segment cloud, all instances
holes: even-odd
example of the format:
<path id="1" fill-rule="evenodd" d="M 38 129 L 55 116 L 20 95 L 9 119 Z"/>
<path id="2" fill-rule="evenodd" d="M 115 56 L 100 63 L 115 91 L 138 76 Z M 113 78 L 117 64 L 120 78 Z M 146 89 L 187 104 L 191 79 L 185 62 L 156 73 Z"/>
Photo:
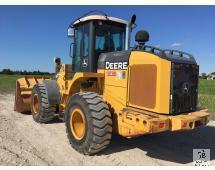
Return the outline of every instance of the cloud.
<path id="1" fill-rule="evenodd" d="M 171 47 L 178 47 L 182 46 L 182 43 L 176 42 L 172 44 L 171 43 Z"/>
<path id="2" fill-rule="evenodd" d="M 159 44 L 157 45 L 155 45 L 155 47 L 160 48 L 162 46 Z"/>

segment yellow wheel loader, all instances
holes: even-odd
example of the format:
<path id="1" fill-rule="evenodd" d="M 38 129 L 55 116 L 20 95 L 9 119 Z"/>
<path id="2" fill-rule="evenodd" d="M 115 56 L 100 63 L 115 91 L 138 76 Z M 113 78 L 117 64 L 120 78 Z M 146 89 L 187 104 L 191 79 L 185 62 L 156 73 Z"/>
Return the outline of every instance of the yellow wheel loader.
<path id="1" fill-rule="evenodd" d="M 64 114 L 67 135 L 72 147 L 82 154 L 94 154 L 106 148 L 109 144 L 113 133 L 129 138 L 158 132 L 189 130 L 208 123 L 208 115 L 207 110 L 201 110 L 197 107 L 199 67 L 191 54 L 180 51 L 160 49 L 146 44 L 149 39 L 149 34 L 145 31 L 137 31 L 135 38 L 137 43 L 135 47 L 130 48 L 130 34 L 135 25 L 136 16 L 134 14 L 129 22 L 118 18 L 108 16 L 103 13 L 96 14 L 89 13 L 74 21 L 70 26 L 68 31 L 69 36 L 72 40 L 70 53 L 72 58 L 72 64 L 61 64 L 60 58 L 55 58 L 56 66 L 56 74 L 53 78 L 41 77 L 25 77 L 17 80 L 15 103 L 15 110 L 19 112 L 31 111 L 35 121 L 39 123 L 45 123 L 50 121 L 60 114 Z"/>

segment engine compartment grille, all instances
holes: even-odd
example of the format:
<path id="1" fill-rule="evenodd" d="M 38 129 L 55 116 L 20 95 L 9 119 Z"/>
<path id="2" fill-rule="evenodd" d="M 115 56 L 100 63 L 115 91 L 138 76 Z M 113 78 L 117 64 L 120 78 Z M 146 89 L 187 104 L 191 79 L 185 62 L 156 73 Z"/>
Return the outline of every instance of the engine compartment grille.
<path id="1" fill-rule="evenodd" d="M 195 111 L 196 110 L 198 95 L 198 81 L 199 69 L 198 65 L 194 64 L 185 64 L 173 63 L 172 65 L 171 84 L 171 95 L 170 108 L 170 112 L 173 114 L 177 114 L 183 112 Z"/>

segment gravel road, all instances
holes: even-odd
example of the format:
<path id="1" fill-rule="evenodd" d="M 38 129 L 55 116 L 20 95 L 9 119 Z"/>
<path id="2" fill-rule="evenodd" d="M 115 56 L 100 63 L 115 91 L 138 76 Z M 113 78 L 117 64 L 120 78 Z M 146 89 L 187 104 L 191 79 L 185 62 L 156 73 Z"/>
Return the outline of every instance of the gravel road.
<path id="1" fill-rule="evenodd" d="M 39 124 L 34 122 L 30 114 L 21 114 L 13 111 L 14 95 L 0 95 L 0 165 L 185 165 L 183 164 L 192 165 L 192 160 L 193 148 L 207 148 L 211 149 L 211 165 L 215 165 L 215 122 L 210 122 L 208 126 L 204 127 L 200 127 L 192 131 L 180 132 L 174 133 L 168 132 L 140 137 L 133 139 L 128 139 L 117 136 L 114 136 L 111 144 L 109 148 L 95 156 L 85 156 L 78 153 L 70 146 L 66 136 L 64 122 L 57 119 L 48 124 Z"/>

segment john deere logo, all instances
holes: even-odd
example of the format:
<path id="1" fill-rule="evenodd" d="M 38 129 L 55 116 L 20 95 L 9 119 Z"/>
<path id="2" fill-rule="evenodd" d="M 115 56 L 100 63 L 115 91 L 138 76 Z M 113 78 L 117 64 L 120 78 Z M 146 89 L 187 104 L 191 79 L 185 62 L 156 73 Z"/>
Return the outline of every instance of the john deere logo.
<path id="1" fill-rule="evenodd" d="M 113 62 L 115 63 L 110 62 L 106 62 L 106 69 L 117 70 L 123 70 L 127 69 L 127 67 L 128 63 L 126 62 Z"/>
<path id="2" fill-rule="evenodd" d="M 182 88 L 184 93 L 188 93 L 189 91 L 189 84 L 188 83 L 184 83 Z"/>

